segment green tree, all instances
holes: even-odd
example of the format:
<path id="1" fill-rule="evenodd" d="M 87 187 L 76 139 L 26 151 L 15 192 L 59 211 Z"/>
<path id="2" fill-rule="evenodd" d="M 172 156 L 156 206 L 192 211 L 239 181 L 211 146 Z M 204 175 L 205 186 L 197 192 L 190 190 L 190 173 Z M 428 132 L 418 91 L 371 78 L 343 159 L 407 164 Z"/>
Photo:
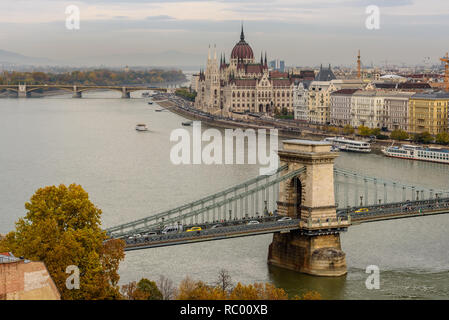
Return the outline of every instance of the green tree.
<path id="1" fill-rule="evenodd" d="M 121 239 L 104 242 L 107 238 L 105 232 L 101 230 L 100 225 L 101 210 L 96 207 L 89 199 L 88 194 L 79 185 L 73 184 L 68 187 L 64 185 L 47 187 L 39 189 L 25 205 L 27 215 L 16 222 L 16 230 L 9 233 L 0 243 L 0 251 L 10 251 L 17 256 L 22 256 L 31 260 L 44 262 L 63 299 L 115 299 L 121 297 L 117 285 L 119 277 L 117 272 L 119 262 L 124 259 L 124 243 Z M 80 269 L 80 289 L 70 290 L 66 288 L 66 280 L 68 276 L 65 269 L 72 264 Z"/>
<path id="2" fill-rule="evenodd" d="M 162 300 L 163 297 L 155 282 L 149 280 L 145 278 L 142 278 L 137 284 L 137 289 L 144 293 L 146 297 L 146 300 Z"/>
<path id="3" fill-rule="evenodd" d="M 343 129 L 344 134 L 351 135 L 349 134 L 354 134 L 355 130 L 352 126 L 348 124 L 349 125 L 346 125 Z"/>
<path id="4" fill-rule="evenodd" d="M 436 143 L 445 145 L 449 144 L 449 134 L 447 132 L 443 132 L 436 135 L 436 140 L 435 138 Z"/>
<path id="5" fill-rule="evenodd" d="M 414 142 L 422 143 L 426 144 L 431 143 L 434 141 L 434 137 L 428 132 L 426 130 L 426 132 L 414 134 L 413 139 Z"/>
<path id="6" fill-rule="evenodd" d="M 409 134 L 405 131 L 400 129 L 395 129 L 397 130 L 392 131 L 390 135 L 390 138 L 394 140 L 405 140 L 409 138 Z"/>
<path id="7" fill-rule="evenodd" d="M 369 130 L 369 135 L 373 135 L 377 137 L 377 136 L 381 135 L 381 131 L 380 128 L 374 128 Z"/>
<path id="8" fill-rule="evenodd" d="M 371 129 L 365 126 L 362 125 L 358 127 L 358 134 L 362 136 L 370 136 L 371 134 Z"/>

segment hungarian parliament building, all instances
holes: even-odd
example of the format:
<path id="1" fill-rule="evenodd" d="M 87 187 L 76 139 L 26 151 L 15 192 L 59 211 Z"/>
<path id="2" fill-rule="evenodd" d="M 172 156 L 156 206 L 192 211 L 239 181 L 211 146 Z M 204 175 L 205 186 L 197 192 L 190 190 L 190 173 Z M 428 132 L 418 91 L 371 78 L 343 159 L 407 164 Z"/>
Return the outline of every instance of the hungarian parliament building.
<path id="1" fill-rule="evenodd" d="M 197 77 L 195 87 L 197 94 L 195 102 L 195 108 L 211 114 L 230 116 L 245 113 L 264 113 L 272 115 L 277 112 L 287 112 L 293 115 L 293 90 L 295 83 L 307 76 L 314 78 L 314 73 L 295 75 L 277 71 L 270 71 L 267 62 L 267 54 L 263 57 L 261 52 L 260 62 L 256 60 L 252 48 L 245 40 L 244 30 L 242 26 L 240 40 L 233 48 L 229 61 L 222 54 L 218 62 L 216 49 L 211 57 L 210 47 L 205 71 L 201 71 Z"/>
<path id="2" fill-rule="evenodd" d="M 240 41 L 233 48 L 228 62 L 223 53 L 218 61 L 215 49 L 212 58 L 210 47 L 207 62 L 206 70 L 192 77 L 192 89 L 196 91 L 195 108 L 209 114 L 232 118 L 248 118 L 248 116 L 268 116 L 287 115 L 301 121 L 317 124 L 358 127 L 362 125 L 371 128 L 379 128 L 390 131 L 399 129 L 414 133 L 427 132 L 434 134 L 448 131 L 449 92 L 440 92 L 442 84 L 439 75 L 410 75 L 400 76 L 391 74 L 387 75 L 374 74 L 366 79 L 361 73 L 360 52 L 358 56 L 358 75 L 354 78 L 350 73 L 348 78 L 337 79 L 330 66 L 326 68 L 321 66 L 316 75 L 314 70 L 300 70 L 300 72 L 283 72 L 270 68 L 267 62 L 267 53 L 257 62 L 252 49 L 246 41 L 242 26 Z M 422 119 L 433 119 L 424 123 Z M 445 113 L 440 114 L 442 105 Z"/>

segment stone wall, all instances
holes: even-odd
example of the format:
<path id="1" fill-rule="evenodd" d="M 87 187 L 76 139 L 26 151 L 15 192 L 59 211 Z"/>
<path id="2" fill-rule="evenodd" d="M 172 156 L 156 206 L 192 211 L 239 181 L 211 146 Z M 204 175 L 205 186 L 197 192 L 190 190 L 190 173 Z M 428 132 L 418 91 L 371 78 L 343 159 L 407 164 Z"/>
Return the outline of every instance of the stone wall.
<path id="1" fill-rule="evenodd" d="M 22 259 L 21 261 L 9 262 L 0 264 L 0 299 L 13 300 L 60 300 L 60 295 L 56 286 L 50 276 L 43 262 L 29 262 L 25 263 Z"/>

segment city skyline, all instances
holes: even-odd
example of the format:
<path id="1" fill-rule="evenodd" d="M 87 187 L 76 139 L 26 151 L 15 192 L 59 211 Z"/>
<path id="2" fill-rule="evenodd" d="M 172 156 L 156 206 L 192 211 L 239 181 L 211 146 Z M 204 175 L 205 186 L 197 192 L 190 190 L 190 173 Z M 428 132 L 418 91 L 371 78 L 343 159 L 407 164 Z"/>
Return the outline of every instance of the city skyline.
<path id="1" fill-rule="evenodd" d="M 217 45 L 217 51 L 230 55 L 227 49 L 234 45 L 243 20 L 246 36 L 256 55 L 262 51 L 267 51 L 269 60 L 277 59 L 285 60 L 287 65 L 314 66 L 322 64 L 343 65 L 355 65 L 357 50 L 362 51 L 362 61 L 365 66 L 392 64 L 428 65 L 439 64 L 439 57 L 449 50 L 445 46 L 443 30 L 448 26 L 449 6 L 444 0 L 415 0 L 379 1 L 351 0 L 310 2 L 298 0 L 264 1 L 147 1 L 131 0 L 68 1 L 36 0 L 32 1 L 20 0 L 13 3 L 0 2 L 0 27 L 4 30 L 0 35 L 3 45 L 0 49 L 15 52 L 25 56 L 47 58 L 54 64 L 67 65 L 97 65 L 101 63 L 109 66 L 130 65 L 177 65 L 192 66 L 203 65 L 208 57 L 204 53 L 209 45 Z M 65 8 L 70 5 L 77 5 L 81 13 L 80 30 L 67 30 Z M 380 30 L 370 30 L 364 25 L 368 15 L 365 10 L 369 5 L 378 5 L 380 12 Z"/>

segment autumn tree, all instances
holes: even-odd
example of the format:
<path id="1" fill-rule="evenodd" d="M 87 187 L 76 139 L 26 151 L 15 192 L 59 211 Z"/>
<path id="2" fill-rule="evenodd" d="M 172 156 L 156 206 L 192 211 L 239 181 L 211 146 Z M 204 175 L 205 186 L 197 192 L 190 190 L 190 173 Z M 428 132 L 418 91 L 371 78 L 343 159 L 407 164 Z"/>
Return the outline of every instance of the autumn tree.
<path id="1" fill-rule="evenodd" d="M 16 230 L 9 233 L 0 243 L 0 251 L 11 251 L 15 255 L 24 257 L 31 260 L 44 262 L 63 299 L 113 299 L 121 297 L 117 285 L 119 279 L 118 270 L 119 262 L 124 259 L 124 244 L 122 240 L 107 241 L 106 233 L 100 228 L 101 210 L 90 201 L 88 195 L 81 186 L 73 184 L 68 187 L 64 185 L 47 187 L 39 189 L 25 205 L 27 212 L 25 217 L 20 219 L 16 223 Z M 78 267 L 80 272 L 80 288 L 71 290 L 66 287 L 66 280 L 69 275 L 65 272 L 67 267 L 73 265 Z"/>
<path id="2" fill-rule="evenodd" d="M 301 296 L 301 300 L 322 300 L 321 294 L 315 291 L 308 291 Z"/>
<path id="3" fill-rule="evenodd" d="M 288 294 L 281 288 L 276 288 L 273 284 L 267 283 L 258 283 L 247 285 L 243 285 L 239 282 L 229 295 L 230 300 L 288 300 Z"/>
<path id="4" fill-rule="evenodd" d="M 129 282 L 131 283 L 126 284 L 121 287 L 122 298 L 128 300 L 147 300 L 147 296 L 144 292 L 140 291 L 137 287 L 137 282 L 135 281 Z"/>
<path id="5" fill-rule="evenodd" d="M 227 296 L 220 288 L 216 287 L 210 286 L 201 281 L 193 281 L 190 277 L 186 277 L 179 285 L 178 293 L 176 297 L 177 300 L 226 300 Z"/>

